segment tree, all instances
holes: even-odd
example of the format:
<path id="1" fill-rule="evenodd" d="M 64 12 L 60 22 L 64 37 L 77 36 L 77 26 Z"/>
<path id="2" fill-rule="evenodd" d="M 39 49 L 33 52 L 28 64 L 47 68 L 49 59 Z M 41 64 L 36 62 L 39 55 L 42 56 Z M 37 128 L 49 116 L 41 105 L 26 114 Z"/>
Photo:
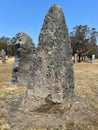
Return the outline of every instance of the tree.
<path id="1" fill-rule="evenodd" d="M 8 55 L 13 56 L 15 56 L 15 46 L 13 44 L 9 44 L 11 45 L 8 45 L 7 50 Z"/>
<path id="2" fill-rule="evenodd" d="M 0 38 L 0 53 L 3 48 L 4 50 L 5 51 L 7 55 L 14 56 L 15 54 L 15 49 L 13 44 L 12 43 L 10 38 L 4 36 Z"/>
<path id="3" fill-rule="evenodd" d="M 84 59 L 85 59 L 85 56 L 91 56 L 91 54 L 95 54 L 96 50 L 96 46 L 98 33 L 95 28 L 92 28 L 90 31 L 90 28 L 86 25 L 77 25 L 79 26 L 75 26 L 73 29 L 74 31 L 70 33 L 71 43 L 72 48 L 73 52 L 73 56 L 76 52 L 78 54 L 79 58 L 78 57 L 79 61 L 79 62 Z"/>
<path id="4" fill-rule="evenodd" d="M 3 48 L 7 53 L 7 45 L 8 47 L 6 39 L 2 38 L 0 38 L 0 52 Z"/>

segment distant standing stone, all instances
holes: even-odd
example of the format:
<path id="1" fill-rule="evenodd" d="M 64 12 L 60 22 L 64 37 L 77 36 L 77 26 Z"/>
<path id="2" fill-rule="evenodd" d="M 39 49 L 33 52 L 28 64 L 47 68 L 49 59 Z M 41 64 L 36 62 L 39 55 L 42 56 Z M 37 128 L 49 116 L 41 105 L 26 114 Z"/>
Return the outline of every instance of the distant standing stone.
<path id="1" fill-rule="evenodd" d="M 92 58 L 91 63 L 94 64 L 95 62 L 95 55 L 92 55 Z"/>
<path id="2" fill-rule="evenodd" d="M 74 56 L 74 62 L 75 64 L 78 63 L 78 57 L 77 52 Z"/>
<path id="3" fill-rule="evenodd" d="M 4 49 L 2 49 L 1 53 L 1 57 L 2 63 L 6 63 L 6 53 Z"/>

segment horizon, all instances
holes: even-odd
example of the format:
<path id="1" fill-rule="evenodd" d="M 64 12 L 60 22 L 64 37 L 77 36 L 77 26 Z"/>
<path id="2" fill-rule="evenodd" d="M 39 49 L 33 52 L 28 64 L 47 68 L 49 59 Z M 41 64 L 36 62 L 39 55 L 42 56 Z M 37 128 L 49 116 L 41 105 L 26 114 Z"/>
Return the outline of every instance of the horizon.
<path id="1" fill-rule="evenodd" d="M 65 18 L 65 19 L 69 32 L 72 32 L 74 27 L 78 25 L 87 25 L 90 29 L 92 28 L 96 28 L 96 31 L 98 31 L 98 15 L 96 15 L 96 12 L 98 12 L 97 5 L 98 5 L 98 1 L 96 0 L 91 1 L 87 0 L 86 1 L 82 0 L 83 1 L 74 0 L 76 1 L 68 0 L 66 2 L 62 0 L 51 0 L 53 1 L 47 0 L 47 2 L 44 0 L 43 1 L 41 0 L 40 3 L 37 1 L 27 0 L 29 1 L 18 1 L 20 0 L 15 1 L 11 0 L 7 1 L 5 0 L 1 0 L 0 9 L 0 15 L 1 19 L 0 24 L 0 37 L 4 36 L 7 37 L 11 38 L 15 36 L 16 34 L 20 32 L 24 32 L 28 34 L 32 39 L 35 45 L 39 44 L 38 43 L 38 39 L 44 20 L 45 17 L 50 7 L 54 4 L 55 4 L 61 7 L 63 11 Z M 98 41 L 97 39 L 97 43 L 98 45 Z"/>

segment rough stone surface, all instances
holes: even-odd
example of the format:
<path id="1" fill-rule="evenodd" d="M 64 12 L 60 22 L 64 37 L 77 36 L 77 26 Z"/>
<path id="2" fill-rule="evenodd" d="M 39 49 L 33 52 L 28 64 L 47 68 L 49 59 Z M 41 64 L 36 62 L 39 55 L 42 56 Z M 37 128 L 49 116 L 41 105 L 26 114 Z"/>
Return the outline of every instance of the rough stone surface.
<path id="1" fill-rule="evenodd" d="M 33 45 L 27 35 L 23 33 L 18 35 L 21 36 L 21 42 L 15 42 L 17 46 L 16 51 L 16 65 L 14 65 L 17 71 L 14 72 L 15 76 L 14 80 L 22 85 L 26 81 L 27 86 L 27 90 L 23 97 L 16 98 L 12 103 L 10 110 L 7 116 L 8 122 L 12 130 L 19 130 L 37 128 L 47 129 L 47 130 L 52 128 L 61 130 L 64 125 L 68 124 L 73 127 L 73 122 L 76 125 L 80 124 L 84 124 L 88 125 L 91 124 L 91 120 L 94 119 L 95 115 L 92 109 L 89 105 L 88 101 L 86 102 L 74 94 L 73 90 L 74 88 L 73 70 L 71 56 L 71 52 L 70 41 L 67 28 L 64 17 L 64 15 L 61 8 L 55 5 L 53 5 L 49 10 L 45 18 L 39 37 L 39 42 L 38 46 L 35 50 Z"/>
<path id="2" fill-rule="evenodd" d="M 27 85 L 27 91 L 22 100 L 21 105 L 25 110 L 33 110 L 40 107 L 45 104 L 47 103 L 54 104 L 60 103 L 64 103 L 67 98 L 73 94 L 74 85 L 73 72 L 73 67 L 71 53 L 71 47 L 70 40 L 63 12 L 61 8 L 59 6 L 53 5 L 49 10 L 45 17 L 43 25 L 39 36 L 39 41 L 38 46 L 35 51 L 35 49 L 34 45 L 29 37 L 24 33 L 20 33 L 16 35 L 15 41 L 16 51 L 16 55 L 15 62 L 13 66 L 13 74 L 12 81 L 17 84 L 23 85 Z"/>
<path id="3" fill-rule="evenodd" d="M 69 38 L 68 31 L 65 20 L 64 15 L 61 8 L 55 5 L 53 5 L 49 10 L 46 16 L 45 17 L 44 21 L 39 37 L 39 43 L 36 52 L 36 57 L 34 58 L 32 58 L 31 73 L 31 77 L 30 84 L 28 84 L 28 88 L 27 92 L 24 97 L 22 103 L 23 107 L 25 106 L 26 109 L 31 109 L 38 107 L 46 103 L 64 103 L 67 97 L 72 95 L 74 87 L 73 70 L 72 66 L 71 53 L 70 39 Z"/>
<path id="4" fill-rule="evenodd" d="M 13 65 L 12 76 L 12 82 L 15 84 L 23 85 L 27 85 L 29 81 L 30 77 L 30 75 L 31 69 L 30 71 L 31 60 L 33 57 L 35 52 L 35 48 L 33 43 L 32 42 L 31 38 L 25 33 L 19 33 L 15 35 L 17 36 L 13 39 L 13 43 L 15 44 L 16 53 L 15 57 L 15 61 Z"/>

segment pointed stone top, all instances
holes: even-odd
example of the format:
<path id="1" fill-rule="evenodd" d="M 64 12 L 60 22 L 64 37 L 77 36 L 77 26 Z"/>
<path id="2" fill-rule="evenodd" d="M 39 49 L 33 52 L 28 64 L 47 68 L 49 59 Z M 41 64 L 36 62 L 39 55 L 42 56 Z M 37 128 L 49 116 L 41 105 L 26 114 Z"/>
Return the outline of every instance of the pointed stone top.
<path id="1" fill-rule="evenodd" d="M 54 4 L 54 5 L 51 6 L 46 15 L 44 21 L 43 25 L 41 29 L 41 31 L 39 37 L 39 44 L 37 45 L 42 45 L 39 47 L 44 48 L 46 48 L 44 47 L 48 45 L 49 46 L 53 45 L 51 46 L 53 46 L 55 39 L 56 41 L 59 37 L 59 41 L 55 43 L 59 43 L 59 44 L 61 43 L 61 39 L 62 39 L 68 35 L 68 31 L 67 26 L 65 20 L 64 14 L 61 7 Z"/>
<path id="2" fill-rule="evenodd" d="M 54 4 L 49 8 L 53 8 L 58 9 L 56 8 L 61 9 L 61 7 L 55 4 Z"/>
<path id="3" fill-rule="evenodd" d="M 57 4 L 55 4 L 51 6 L 47 14 L 47 15 L 51 16 L 57 20 L 58 21 L 60 21 L 60 19 L 64 19 L 62 20 L 65 21 L 64 18 L 65 20 L 63 12 L 61 7 L 56 5 Z"/>

